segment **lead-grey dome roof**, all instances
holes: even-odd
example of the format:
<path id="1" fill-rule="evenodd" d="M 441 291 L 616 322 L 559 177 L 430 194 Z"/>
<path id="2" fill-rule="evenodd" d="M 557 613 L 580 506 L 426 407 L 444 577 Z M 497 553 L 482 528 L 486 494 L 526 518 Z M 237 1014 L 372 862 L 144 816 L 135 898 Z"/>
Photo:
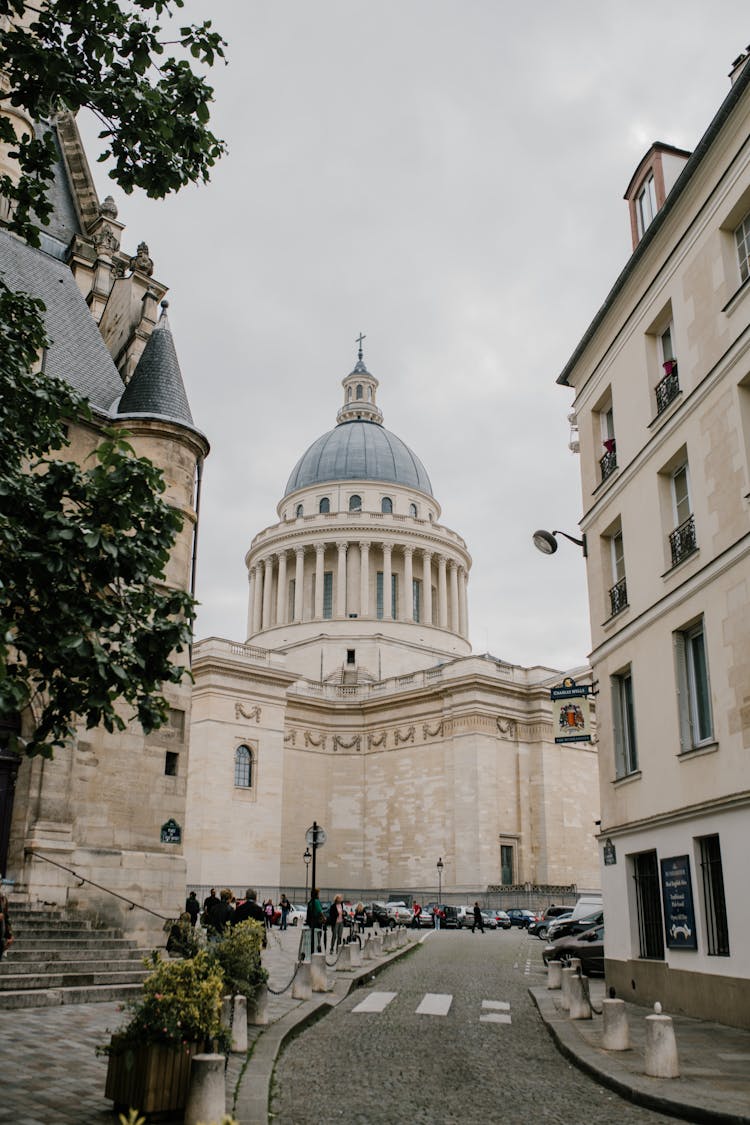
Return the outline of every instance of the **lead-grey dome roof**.
<path id="1" fill-rule="evenodd" d="M 371 480 L 391 482 L 420 490 L 433 496 L 429 477 L 421 461 L 401 439 L 380 424 L 363 420 L 343 422 L 317 439 L 301 457 L 291 474 L 286 487 L 285 496 L 300 488 L 319 483 L 346 480 Z"/>

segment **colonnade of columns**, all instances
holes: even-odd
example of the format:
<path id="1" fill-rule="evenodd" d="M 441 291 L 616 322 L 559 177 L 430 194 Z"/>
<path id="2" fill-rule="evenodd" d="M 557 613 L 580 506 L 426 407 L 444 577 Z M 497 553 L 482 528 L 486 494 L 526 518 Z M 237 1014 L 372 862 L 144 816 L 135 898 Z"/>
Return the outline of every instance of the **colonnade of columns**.
<path id="1" fill-rule="evenodd" d="M 468 637 L 467 568 L 443 553 L 424 548 L 363 540 L 357 543 L 343 541 L 315 543 L 270 553 L 253 564 L 248 571 L 250 586 L 248 624 L 248 634 L 252 635 L 271 627 L 304 621 L 356 617 L 432 624 Z M 398 575 L 397 611 L 394 618 L 391 594 L 393 574 Z M 374 576 L 382 573 L 382 592 L 379 606 L 376 602 L 378 587 Z M 325 573 L 331 573 L 331 596 L 326 600 Z M 414 579 L 419 583 L 418 605 L 414 596 Z M 306 555 L 315 557 L 313 565 L 305 565 Z"/>

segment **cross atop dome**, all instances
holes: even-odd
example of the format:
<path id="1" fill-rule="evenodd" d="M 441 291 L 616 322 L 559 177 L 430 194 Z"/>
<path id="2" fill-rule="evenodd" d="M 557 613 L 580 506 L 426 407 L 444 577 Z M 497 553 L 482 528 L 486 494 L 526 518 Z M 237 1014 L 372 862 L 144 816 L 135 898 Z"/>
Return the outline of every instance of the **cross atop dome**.
<path id="1" fill-rule="evenodd" d="M 376 404 L 376 393 L 379 381 L 368 370 L 364 362 L 362 343 L 366 336 L 360 332 L 356 340 L 358 347 L 358 359 L 351 373 L 342 380 L 345 394 L 344 404 L 337 414 L 337 424 L 354 421 L 365 421 L 383 425 L 383 416 Z"/>

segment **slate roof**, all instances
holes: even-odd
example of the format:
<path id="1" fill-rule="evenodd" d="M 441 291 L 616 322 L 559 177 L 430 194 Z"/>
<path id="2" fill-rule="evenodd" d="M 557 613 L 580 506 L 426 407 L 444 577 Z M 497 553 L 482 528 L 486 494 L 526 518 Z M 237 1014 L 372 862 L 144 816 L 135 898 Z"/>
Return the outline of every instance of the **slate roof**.
<path id="1" fill-rule="evenodd" d="M 165 308 L 165 304 L 159 321 L 150 336 L 134 372 L 123 393 L 117 408 L 117 415 L 143 415 L 163 417 L 193 427 L 194 425 Z"/>
<path id="2" fill-rule="evenodd" d="M 285 496 L 298 489 L 312 484 L 344 480 L 367 480 L 391 482 L 414 488 L 433 496 L 431 483 L 424 465 L 403 441 L 380 424 L 363 420 L 355 420 L 342 423 L 319 438 L 306 451 L 293 470 L 286 487 Z"/>
<path id="3" fill-rule="evenodd" d="M 63 262 L 31 247 L 5 232 L 0 231 L 0 277 L 9 287 L 42 299 L 46 307 L 44 318 L 51 344 L 47 354 L 45 370 L 50 374 L 61 377 L 99 408 L 107 412 L 123 390 L 123 383 L 71 272 Z"/>

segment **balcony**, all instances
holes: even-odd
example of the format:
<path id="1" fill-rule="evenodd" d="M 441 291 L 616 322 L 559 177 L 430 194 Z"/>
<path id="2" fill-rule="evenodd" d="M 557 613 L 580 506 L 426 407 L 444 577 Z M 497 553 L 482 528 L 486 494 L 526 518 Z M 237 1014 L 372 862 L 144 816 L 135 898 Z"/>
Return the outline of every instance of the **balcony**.
<path id="1" fill-rule="evenodd" d="M 669 540 L 671 552 L 672 566 L 676 566 L 687 558 L 698 549 L 697 545 L 694 520 L 692 513 L 686 520 L 669 535 Z"/>
<path id="2" fill-rule="evenodd" d="M 677 364 L 675 360 L 664 362 L 665 375 L 655 387 L 655 392 L 657 415 L 661 414 L 674 400 L 680 392 Z"/>
<path id="3" fill-rule="evenodd" d="M 616 446 L 615 439 L 613 438 L 604 442 L 606 450 L 605 454 L 600 458 L 599 463 L 601 471 L 601 479 L 603 483 L 614 471 L 617 467 Z"/>
<path id="4" fill-rule="evenodd" d="M 610 606 L 610 616 L 614 617 L 627 607 L 628 603 L 626 579 L 624 576 L 609 590 Z"/>

